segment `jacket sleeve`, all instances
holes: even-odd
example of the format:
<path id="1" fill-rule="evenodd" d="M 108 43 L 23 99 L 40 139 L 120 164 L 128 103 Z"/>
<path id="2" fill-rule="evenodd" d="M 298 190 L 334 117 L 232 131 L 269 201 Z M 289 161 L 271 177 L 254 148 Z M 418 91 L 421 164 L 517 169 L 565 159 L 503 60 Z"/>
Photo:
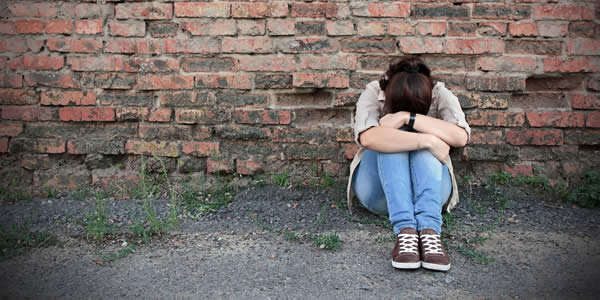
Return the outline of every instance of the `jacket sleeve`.
<path id="1" fill-rule="evenodd" d="M 359 134 L 370 128 L 379 126 L 379 117 L 380 113 L 377 105 L 378 97 L 378 82 L 370 82 L 360 96 L 357 102 L 354 128 L 355 142 L 362 147 L 359 140 Z"/>
<path id="2" fill-rule="evenodd" d="M 438 82 L 434 88 L 434 96 L 438 98 L 438 113 L 441 119 L 453 123 L 462 128 L 467 132 L 468 138 L 467 143 L 471 138 L 471 130 L 465 118 L 465 115 L 461 107 L 457 97 L 449 90 L 445 86 L 443 82 Z"/>

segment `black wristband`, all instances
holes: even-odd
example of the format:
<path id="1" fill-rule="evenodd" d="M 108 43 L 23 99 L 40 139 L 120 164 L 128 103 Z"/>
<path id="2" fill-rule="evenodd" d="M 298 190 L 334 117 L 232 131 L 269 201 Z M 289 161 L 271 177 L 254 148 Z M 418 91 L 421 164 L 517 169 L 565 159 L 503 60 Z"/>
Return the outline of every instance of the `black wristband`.
<path id="1" fill-rule="evenodd" d="M 409 124 L 408 122 L 408 127 L 411 129 L 413 129 L 414 124 L 416 116 L 416 113 L 415 112 L 411 112 L 410 115 Z"/>

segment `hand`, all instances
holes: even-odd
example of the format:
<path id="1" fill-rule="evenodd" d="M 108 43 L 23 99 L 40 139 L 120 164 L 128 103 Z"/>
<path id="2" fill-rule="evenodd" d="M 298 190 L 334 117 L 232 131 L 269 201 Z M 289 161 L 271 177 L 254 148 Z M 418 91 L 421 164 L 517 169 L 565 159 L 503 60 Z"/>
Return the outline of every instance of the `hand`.
<path id="1" fill-rule="evenodd" d="M 420 134 L 420 138 L 424 138 L 425 140 L 424 145 L 441 163 L 445 164 L 449 158 L 449 154 L 450 146 L 443 141 L 439 138 L 433 135 L 429 134 Z M 423 146 L 423 144 L 420 145 Z"/>
<path id="2" fill-rule="evenodd" d="M 385 127 L 398 129 L 405 125 L 410 116 L 409 112 L 401 111 L 396 113 L 387 114 L 384 116 L 379 120 L 380 126 Z"/>

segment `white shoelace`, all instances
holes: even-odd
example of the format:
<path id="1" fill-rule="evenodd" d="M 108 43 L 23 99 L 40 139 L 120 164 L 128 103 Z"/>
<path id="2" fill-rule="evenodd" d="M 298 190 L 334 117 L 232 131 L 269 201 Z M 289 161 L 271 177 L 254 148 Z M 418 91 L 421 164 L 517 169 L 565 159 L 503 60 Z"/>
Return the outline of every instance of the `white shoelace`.
<path id="1" fill-rule="evenodd" d="M 441 240 L 439 235 L 423 235 L 423 233 L 420 237 L 425 254 L 438 254 L 443 255 L 442 248 Z"/>
<path id="2" fill-rule="evenodd" d="M 418 254 L 418 235 L 414 234 L 399 234 L 398 237 L 398 241 L 400 242 L 400 246 L 399 253 L 407 253 L 405 252 L 411 253 Z"/>

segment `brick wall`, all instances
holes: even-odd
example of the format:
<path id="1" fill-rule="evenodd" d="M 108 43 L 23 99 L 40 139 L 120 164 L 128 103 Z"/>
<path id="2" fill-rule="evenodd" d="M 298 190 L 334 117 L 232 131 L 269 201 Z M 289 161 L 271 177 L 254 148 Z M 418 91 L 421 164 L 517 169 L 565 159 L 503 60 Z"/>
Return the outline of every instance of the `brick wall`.
<path id="1" fill-rule="evenodd" d="M 212 1 L 73 0 L 69 1 L 3 1 L 0 5 L 0 153 L 4 180 L 16 178 L 26 184 L 72 187 L 84 183 L 109 183 L 113 180 L 135 178 L 141 155 L 161 156 L 172 175 L 193 176 L 220 173 L 255 174 L 259 173 L 324 174 L 346 177 L 349 161 L 358 147 L 352 141 L 351 127 L 355 101 L 367 82 L 378 78 L 389 62 L 405 55 L 420 55 L 434 70 L 434 74 L 458 95 L 474 133 L 470 145 L 453 153 L 457 170 L 479 176 L 502 169 L 519 175 L 541 172 L 552 177 L 565 177 L 600 165 L 600 74 L 600 5 L 595 1 L 530 0 L 440 1 Z"/>

